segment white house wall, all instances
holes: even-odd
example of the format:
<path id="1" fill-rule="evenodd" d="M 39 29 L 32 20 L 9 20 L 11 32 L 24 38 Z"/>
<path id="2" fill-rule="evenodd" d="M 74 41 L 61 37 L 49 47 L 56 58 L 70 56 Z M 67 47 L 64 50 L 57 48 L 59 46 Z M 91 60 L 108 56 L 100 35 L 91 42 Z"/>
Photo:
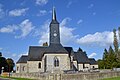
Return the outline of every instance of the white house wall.
<path id="1" fill-rule="evenodd" d="M 27 73 L 27 63 L 19 63 L 17 64 L 16 65 L 16 73 Z M 24 68 L 24 69 L 23 70 L 23 68 Z"/>

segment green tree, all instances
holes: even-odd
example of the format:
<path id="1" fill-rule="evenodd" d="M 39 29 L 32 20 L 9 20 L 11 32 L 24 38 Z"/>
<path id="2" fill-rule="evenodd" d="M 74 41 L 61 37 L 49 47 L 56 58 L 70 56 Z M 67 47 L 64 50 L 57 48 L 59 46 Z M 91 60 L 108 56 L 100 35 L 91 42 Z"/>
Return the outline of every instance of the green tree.
<path id="1" fill-rule="evenodd" d="M 46 42 L 42 44 L 44 45 L 42 46 L 48 46 L 48 43 Z"/>
<path id="2" fill-rule="evenodd" d="M 4 72 L 5 70 L 5 66 L 6 68 L 7 64 L 6 58 L 2 57 L 2 53 L 0 51 L 0 75 L 1 73 L 2 67 L 4 67 Z"/>
<path id="3" fill-rule="evenodd" d="M 103 60 L 99 59 L 97 62 L 99 67 L 99 69 L 103 69 L 104 67 L 104 65 Z"/>
<path id="4" fill-rule="evenodd" d="M 107 49 L 104 49 L 103 58 L 104 69 L 106 69 L 107 63 L 108 53 Z"/>
<path id="5" fill-rule="evenodd" d="M 117 37 L 116 33 L 116 29 L 113 29 L 114 37 L 114 41 L 113 42 L 115 50 L 116 55 L 118 52 L 118 46 L 119 48 Z"/>
<path id="6" fill-rule="evenodd" d="M 13 70 L 13 69 L 15 65 L 14 61 L 10 58 L 7 59 L 8 68 L 7 66 L 8 72 L 14 71 Z"/>

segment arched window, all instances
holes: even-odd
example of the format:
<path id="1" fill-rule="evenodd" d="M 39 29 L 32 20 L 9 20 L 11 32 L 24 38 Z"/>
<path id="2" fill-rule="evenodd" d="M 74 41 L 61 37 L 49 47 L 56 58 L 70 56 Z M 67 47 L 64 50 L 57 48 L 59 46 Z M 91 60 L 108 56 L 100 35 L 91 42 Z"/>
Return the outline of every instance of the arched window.
<path id="1" fill-rule="evenodd" d="M 57 57 L 54 57 L 54 66 L 57 67 L 59 66 L 59 61 Z"/>
<path id="2" fill-rule="evenodd" d="M 41 68 L 41 63 L 39 63 L 38 68 Z"/>
<path id="3" fill-rule="evenodd" d="M 23 72 L 25 70 L 25 66 L 23 66 Z"/>

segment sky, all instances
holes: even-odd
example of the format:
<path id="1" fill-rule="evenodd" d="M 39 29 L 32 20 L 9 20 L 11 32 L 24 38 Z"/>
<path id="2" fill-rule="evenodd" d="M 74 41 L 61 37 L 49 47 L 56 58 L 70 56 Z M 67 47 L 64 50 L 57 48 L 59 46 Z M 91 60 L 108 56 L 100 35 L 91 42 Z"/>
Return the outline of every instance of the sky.
<path id="1" fill-rule="evenodd" d="M 13 58 L 15 62 L 19 59 L 21 55 L 27 55 L 29 50 L 29 46 L 41 46 L 44 42 L 48 42 L 49 44 L 49 26 L 52 16 L 52 10 L 53 6 L 55 6 L 57 15 L 57 19 L 60 24 L 60 26 L 61 44 L 64 46 L 68 46 L 73 47 L 74 51 L 76 51 L 80 47 L 84 52 L 85 50 L 89 58 L 93 57 L 97 60 L 102 58 L 103 52 L 105 48 L 108 49 L 110 45 L 113 45 L 113 34 L 112 32 L 114 28 L 117 29 L 120 25 L 120 0 L 0 0 L 0 52 L 2 52 L 3 56 L 7 58 Z"/>

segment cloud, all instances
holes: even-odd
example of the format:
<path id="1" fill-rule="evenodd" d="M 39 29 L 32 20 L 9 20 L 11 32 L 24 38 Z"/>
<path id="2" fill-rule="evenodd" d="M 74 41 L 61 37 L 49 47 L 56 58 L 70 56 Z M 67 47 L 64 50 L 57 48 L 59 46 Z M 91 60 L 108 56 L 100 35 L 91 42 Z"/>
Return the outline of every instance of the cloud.
<path id="1" fill-rule="evenodd" d="M 3 5 L 1 3 L 0 6 L 0 19 L 4 17 L 5 15 L 5 13 L 3 9 L 2 10 Z"/>
<path id="2" fill-rule="evenodd" d="M 69 42 L 74 42 L 77 36 L 78 35 L 74 35 L 73 33 L 75 29 L 73 28 L 66 27 L 67 25 L 67 23 L 70 23 L 68 22 L 72 20 L 70 18 L 66 18 L 64 19 L 63 19 L 60 25 L 60 31 L 61 35 L 60 33 L 61 41 L 61 42 L 63 45 L 67 45 L 71 43 Z M 49 25 L 50 21 L 47 20 L 42 26 L 42 28 L 40 34 L 41 34 L 40 37 L 39 44 L 43 45 L 42 44 L 42 43 L 50 41 L 49 40 Z M 68 37 L 69 37 L 69 38 L 68 39 Z"/>
<path id="3" fill-rule="evenodd" d="M 40 10 L 38 14 L 36 15 L 39 16 L 43 16 L 47 14 L 47 11 L 45 10 Z"/>
<path id="4" fill-rule="evenodd" d="M 12 16 L 20 16 L 25 15 L 26 11 L 30 8 L 24 8 L 22 9 L 17 9 L 9 11 L 9 15 Z"/>
<path id="5" fill-rule="evenodd" d="M 97 32 L 94 34 L 88 34 L 83 37 L 79 39 L 78 38 L 76 42 L 81 45 L 92 45 L 103 46 L 101 47 L 106 46 L 108 46 L 113 44 L 113 32 L 107 31 L 102 32 L 100 33 L 101 32 Z"/>
<path id="6" fill-rule="evenodd" d="M 71 7 L 69 6 L 72 5 L 72 1 L 69 1 L 67 5 L 67 8 Z"/>
<path id="7" fill-rule="evenodd" d="M 0 47 L 0 51 L 4 49 Z"/>
<path id="8" fill-rule="evenodd" d="M 95 16 L 96 14 L 96 12 L 93 12 L 92 15 Z"/>
<path id="9" fill-rule="evenodd" d="M 36 0 L 36 4 L 39 5 L 44 5 L 48 3 L 48 0 Z"/>
<path id="10" fill-rule="evenodd" d="M 29 33 L 30 35 L 30 33 L 34 28 L 33 23 L 32 25 L 32 21 L 31 23 L 29 19 L 27 19 L 25 20 L 20 24 L 19 24 L 21 32 L 22 32 L 20 36 L 15 36 L 15 38 L 23 38 L 27 36 Z"/>
<path id="11" fill-rule="evenodd" d="M 18 55 L 14 53 L 13 55 L 12 53 L 12 57 L 16 57 Z"/>
<path id="12" fill-rule="evenodd" d="M 97 54 L 95 53 L 90 54 L 88 57 L 91 58 L 95 57 Z"/>
<path id="13" fill-rule="evenodd" d="M 18 30 L 18 26 L 16 25 L 8 25 L 5 27 L 0 28 L 0 32 L 3 33 L 12 33 L 17 30 Z"/>
<path id="14" fill-rule="evenodd" d="M 90 4 L 88 7 L 88 9 L 90 9 L 94 7 L 94 4 Z"/>
<path id="15" fill-rule="evenodd" d="M 78 20 L 77 24 L 80 24 L 84 21 L 81 19 L 79 20 Z"/>
<path id="16" fill-rule="evenodd" d="M 26 19 L 19 24 L 8 25 L 5 27 L 0 28 L 0 33 L 16 33 L 16 31 L 20 31 L 21 32 L 19 36 L 15 36 L 15 38 L 23 38 L 30 34 L 31 31 L 32 33 L 32 29 L 33 30 L 35 26 L 33 26 L 32 22 L 28 19 Z"/>

